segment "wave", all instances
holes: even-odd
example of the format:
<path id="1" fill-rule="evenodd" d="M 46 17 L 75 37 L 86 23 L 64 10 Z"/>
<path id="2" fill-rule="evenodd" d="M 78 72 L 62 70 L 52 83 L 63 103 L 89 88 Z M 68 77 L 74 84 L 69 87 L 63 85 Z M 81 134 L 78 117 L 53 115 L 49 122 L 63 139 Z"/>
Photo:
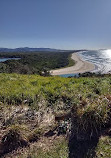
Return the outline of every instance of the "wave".
<path id="1" fill-rule="evenodd" d="M 81 57 L 82 59 L 93 63 L 94 65 L 95 63 L 95 70 L 91 71 L 94 72 L 108 73 L 111 72 L 111 49 L 106 49 L 108 50 L 103 50 L 89 51 L 78 52 L 78 53 Z"/>

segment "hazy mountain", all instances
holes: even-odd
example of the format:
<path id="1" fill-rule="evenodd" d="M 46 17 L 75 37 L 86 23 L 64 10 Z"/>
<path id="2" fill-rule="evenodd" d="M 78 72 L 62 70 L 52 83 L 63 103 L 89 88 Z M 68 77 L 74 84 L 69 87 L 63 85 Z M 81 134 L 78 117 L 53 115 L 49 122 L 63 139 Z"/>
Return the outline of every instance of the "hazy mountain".
<path id="1" fill-rule="evenodd" d="M 19 48 L 12 49 L 8 48 L 0 48 L 0 52 L 28 52 L 41 51 L 46 51 L 51 52 L 51 51 L 55 52 L 60 51 L 64 51 L 62 50 L 57 49 L 45 48 L 32 48 L 26 47 L 23 47 Z"/>

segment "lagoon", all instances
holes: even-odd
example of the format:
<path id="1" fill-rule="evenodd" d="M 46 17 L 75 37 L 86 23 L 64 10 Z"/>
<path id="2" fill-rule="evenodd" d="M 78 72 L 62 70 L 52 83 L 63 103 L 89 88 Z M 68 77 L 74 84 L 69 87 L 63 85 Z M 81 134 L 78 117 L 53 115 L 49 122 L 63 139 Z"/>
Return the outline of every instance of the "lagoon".
<path id="1" fill-rule="evenodd" d="M 0 62 L 4 62 L 8 60 L 19 60 L 21 58 L 0 58 Z"/>

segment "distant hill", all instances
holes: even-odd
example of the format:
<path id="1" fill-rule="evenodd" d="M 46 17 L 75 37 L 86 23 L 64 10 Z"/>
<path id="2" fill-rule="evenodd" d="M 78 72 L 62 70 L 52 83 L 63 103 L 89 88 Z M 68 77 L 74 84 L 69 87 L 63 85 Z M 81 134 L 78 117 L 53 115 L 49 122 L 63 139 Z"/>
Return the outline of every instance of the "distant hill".
<path id="1" fill-rule="evenodd" d="M 8 48 L 0 48 L 0 52 L 65 52 L 72 51 L 70 52 L 82 51 L 86 51 L 86 49 L 78 50 L 63 50 L 59 49 L 45 48 L 35 48 L 23 47 L 19 47 L 21 48 L 16 48 L 12 49 Z"/>
<path id="2" fill-rule="evenodd" d="M 48 48 L 32 48 L 26 47 L 22 47 L 20 48 L 11 49 L 9 48 L 0 48 L 0 52 L 33 52 L 38 51 L 43 52 L 44 51 L 49 52 L 54 51 L 52 52 L 63 51 L 65 50 L 54 49 Z"/>

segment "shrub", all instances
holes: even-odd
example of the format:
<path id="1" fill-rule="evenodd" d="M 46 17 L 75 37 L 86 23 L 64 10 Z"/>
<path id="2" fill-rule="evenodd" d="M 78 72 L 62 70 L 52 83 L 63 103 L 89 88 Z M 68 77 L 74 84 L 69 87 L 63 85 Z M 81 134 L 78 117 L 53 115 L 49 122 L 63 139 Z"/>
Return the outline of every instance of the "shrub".
<path id="1" fill-rule="evenodd" d="M 31 132 L 28 137 L 29 142 L 34 142 L 40 139 L 40 138 L 43 134 L 44 133 L 44 129 L 42 128 L 36 128 L 38 129 L 33 129 L 35 130 Z"/>
<path id="2" fill-rule="evenodd" d="M 10 127 L 2 138 L 0 146 L 1 151 L 0 149 L 1 153 L 0 154 L 3 155 L 6 153 L 10 152 L 17 149 L 17 148 L 27 146 L 28 144 L 27 140 L 26 139 L 22 134 L 20 128 L 19 130 L 19 126 L 14 126 Z"/>

